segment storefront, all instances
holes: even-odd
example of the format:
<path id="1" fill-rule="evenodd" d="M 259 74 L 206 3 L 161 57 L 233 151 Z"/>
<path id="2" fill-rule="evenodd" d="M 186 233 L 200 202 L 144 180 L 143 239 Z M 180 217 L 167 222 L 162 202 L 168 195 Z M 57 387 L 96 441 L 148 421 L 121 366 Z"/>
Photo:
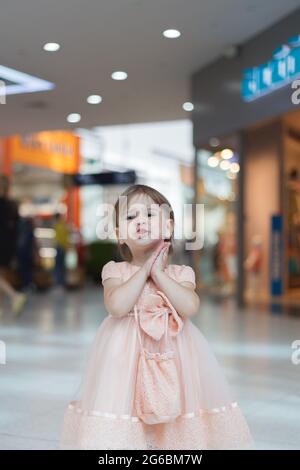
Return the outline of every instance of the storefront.
<path id="1" fill-rule="evenodd" d="M 300 182 L 300 115 L 297 102 L 291 98 L 297 87 L 297 79 L 300 75 L 300 39 L 298 27 L 300 16 L 297 12 L 237 49 L 230 59 L 223 57 L 196 73 L 192 78 L 192 87 L 195 158 L 195 202 L 205 204 L 205 242 L 197 257 L 196 267 L 200 289 L 218 296 L 234 295 L 241 307 L 246 302 L 254 303 L 285 302 L 300 302 Z"/>
<path id="2" fill-rule="evenodd" d="M 17 201 L 19 215 L 18 240 L 16 258 L 10 273 L 12 283 L 19 288 L 23 287 L 23 280 L 20 273 L 27 271 L 26 287 L 32 285 L 41 290 L 47 289 L 53 285 L 53 274 L 55 266 L 56 249 L 55 244 L 55 226 L 57 219 L 57 214 L 61 214 L 67 224 L 69 235 L 69 246 L 65 257 L 66 269 L 66 282 L 67 286 L 78 285 L 82 282 L 81 257 L 82 251 L 80 189 L 73 185 L 68 184 L 68 176 L 76 173 L 80 170 L 81 157 L 79 136 L 67 131 L 48 131 L 37 133 L 5 137 L 0 140 L 1 148 L 1 167 L 0 172 L 8 177 L 10 182 L 9 193 L 10 198 Z M 23 251 L 29 250 L 26 268 L 22 269 L 23 257 L 21 253 L 21 246 Z"/>
<path id="3" fill-rule="evenodd" d="M 300 301 L 300 201 L 300 111 L 299 110 L 286 114 L 283 118 L 284 139 L 283 143 L 284 155 L 284 171 L 282 183 L 282 187 L 284 202 L 284 218 L 285 244 L 284 248 L 285 252 L 286 270 L 284 279 L 287 293 L 290 298 Z"/>
<path id="4" fill-rule="evenodd" d="M 238 198 L 238 188 L 237 181 L 239 169 L 239 157 L 238 148 L 230 147 L 225 147 L 221 150 L 205 149 L 197 149 L 197 192 L 198 202 L 204 205 L 205 210 L 204 229 L 204 242 L 200 257 L 201 273 L 200 271 L 199 287 L 214 295 L 227 295 L 236 293 L 237 261 L 237 211 L 236 206 Z"/>

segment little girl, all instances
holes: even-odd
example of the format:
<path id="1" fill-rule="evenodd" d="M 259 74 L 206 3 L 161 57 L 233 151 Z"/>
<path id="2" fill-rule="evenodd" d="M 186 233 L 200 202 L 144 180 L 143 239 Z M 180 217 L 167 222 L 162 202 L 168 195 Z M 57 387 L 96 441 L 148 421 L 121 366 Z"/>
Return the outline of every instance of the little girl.
<path id="1" fill-rule="evenodd" d="M 253 442 L 245 419 L 229 388 L 224 375 L 203 335 L 190 319 L 199 310 L 199 298 L 195 291 L 195 274 L 191 266 L 168 264 L 168 253 L 172 251 L 172 243 L 174 235 L 174 213 L 167 199 L 153 188 L 143 185 L 133 185 L 126 190 L 115 204 L 116 223 L 115 227 L 119 248 L 124 261 L 118 262 L 111 260 L 102 268 L 102 282 L 104 290 L 104 302 L 108 315 L 98 329 L 92 348 L 78 399 L 70 401 L 65 412 L 60 446 L 64 449 L 130 450 L 165 449 L 190 450 L 243 448 L 252 447 Z M 140 359 L 143 348 L 152 352 L 152 374 L 148 375 L 150 389 L 141 389 L 143 381 Z M 157 357 L 162 357 L 167 339 L 175 356 L 166 356 L 167 362 L 154 362 Z M 147 414 L 144 408 L 154 396 L 152 404 L 156 402 L 156 414 Z M 158 411 L 164 402 L 164 412 Z"/>

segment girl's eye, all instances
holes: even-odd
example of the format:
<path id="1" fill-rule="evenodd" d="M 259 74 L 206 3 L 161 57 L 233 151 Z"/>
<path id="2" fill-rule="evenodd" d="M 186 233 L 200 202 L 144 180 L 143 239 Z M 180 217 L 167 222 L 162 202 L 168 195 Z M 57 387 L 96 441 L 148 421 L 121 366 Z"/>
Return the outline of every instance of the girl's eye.
<path id="1" fill-rule="evenodd" d="M 128 215 L 127 218 L 127 220 L 131 220 L 136 216 L 134 215 Z M 156 214 L 150 213 L 148 213 L 148 217 L 151 216 L 155 215 Z"/>

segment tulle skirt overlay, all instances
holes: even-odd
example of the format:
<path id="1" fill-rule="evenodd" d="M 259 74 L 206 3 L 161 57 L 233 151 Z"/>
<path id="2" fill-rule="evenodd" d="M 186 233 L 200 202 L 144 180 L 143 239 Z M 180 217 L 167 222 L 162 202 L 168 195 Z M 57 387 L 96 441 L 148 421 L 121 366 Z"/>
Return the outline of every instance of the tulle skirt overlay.
<path id="1" fill-rule="evenodd" d="M 170 339 L 175 353 L 176 363 L 180 374 L 182 410 L 182 415 L 172 422 L 153 425 L 147 425 L 140 420 L 134 409 L 134 397 L 139 344 L 134 316 L 127 316 L 119 319 L 108 316 L 99 327 L 91 349 L 87 368 L 77 398 L 69 403 L 65 412 L 61 441 L 61 448 L 96 449 L 204 449 L 245 448 L 251 445 L 251 438 L 247 424 L 238 404 L 235 400 L 221 369 L 200 330 L 188 319 L 179 335 Z M 155 341 L 143 332 L 143 345 L 151 350 L 160 349 L 159 342 Z"/>

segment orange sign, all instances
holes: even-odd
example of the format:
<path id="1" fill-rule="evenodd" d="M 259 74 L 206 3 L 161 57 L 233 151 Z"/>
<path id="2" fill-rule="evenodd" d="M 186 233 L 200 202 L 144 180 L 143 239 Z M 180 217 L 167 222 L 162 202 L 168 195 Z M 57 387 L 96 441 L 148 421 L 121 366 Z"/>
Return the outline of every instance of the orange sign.
<path id="1" fill-rule="evenodd" d="M 8 138 L 9 142 L 9 151 L 12 161 L 37 166 L 45 167 L 61 173 L 73 174 L 79 171 L 80 158 L 79 143 L 81 138 L 68 131 L 44 131 L 37 133 L 24 135 L 24 136 L 19 135 L 13 136 Z"/>

